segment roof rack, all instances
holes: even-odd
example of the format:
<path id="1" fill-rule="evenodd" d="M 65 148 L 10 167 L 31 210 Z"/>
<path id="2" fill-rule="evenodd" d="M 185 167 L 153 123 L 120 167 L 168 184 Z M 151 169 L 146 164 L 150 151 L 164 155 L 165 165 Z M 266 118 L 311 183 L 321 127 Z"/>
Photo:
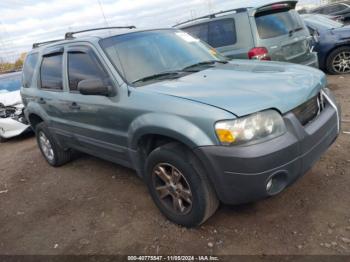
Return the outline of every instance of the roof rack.
<path id="1" fill-rule="evenodd" d="M 234 9 L 230 9 L 225 11 L 222 11 L 218 12 L 203 16 L 193 19 L 188 20 L 184 22 L 179 23 L 173 26 L 174 27 L 175 27 L 191 22 L 207 18 L 214 18 L 218 15 L 224 14 L 227 13 L 234 12 L 238 13 L 247 11 L 249 9 L 247 8 L 238 8 Z"/>
<path id="2" fill-rule="evenodd" d="M 132 25 L 133 26 L 126 26 L 112 27 L 108 27 L 96 28 L 84 30 L 72 32 L 67 32 L 65 35 L 65 39 L 71 39 L 75 38 L 72 36 L 75 34 L 87 32 L 100 30 L 117 29 L 135 29 L 136 27 Z"/>
<path id="3" fill-rule="evenodd" d="M 41 46 L 57 42 L 65 40 L 66 39 L 56 39 L 58 40 L 54 40 L 42 42 L 34 43 L 32 46 L 33 49 L 37 48 Z"/>

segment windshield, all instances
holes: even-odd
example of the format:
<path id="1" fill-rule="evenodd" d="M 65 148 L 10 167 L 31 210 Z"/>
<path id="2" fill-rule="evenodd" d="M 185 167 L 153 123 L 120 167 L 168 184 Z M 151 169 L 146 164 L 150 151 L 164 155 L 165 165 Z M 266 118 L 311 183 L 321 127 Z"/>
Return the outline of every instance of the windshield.
<path id="1" fill-rule="evenodd" d="M 279 12 L 269 13 L 265 14 L 265 13 L 260 14 L 258 13 L 255 18 L 258 31 L 259 35 L 261 39 L 267 39 L 289 34 L 297 30 L 301 30 L 304 28 L 301 20 L 297 12 L 293 8 L 293 10 Z"/>
<path id="2" fill-rule="evenodd" d="M 310 25 L 315 27 L 318 29 L 326 29 L 324 30 L 331 29 L 340 28 L 344 26 L 344 24 L 343 23 L 332 20 L 324 16 L 320 15 L 312 15 L 314 16 L 309 16 L 305 18 L 306 23 L 310 23 Z"/>
<path id="3" fill-rule="evenodd" d="M 15 75 L 3 77 L 1 78 L 0 76 L 0 93 L 4 93 L 9 92 L 20 90 L 21 86 L 21 75 L 19 74 L 15 74 Z"/>
<path id="4" fill-rule="evenodd" d="M 168 72 L 174 72 L 183 70 L 185 68 L 195 64 L 210 61 L 217 61 L 224 60 L 224 57 L 220 55 L 213 49 L 199 40 L 182 31 L 176 30 L 156 30 L 154 31 L 146 31 L 114 36 L 100 41 L 101 46 L 111 61 L 128 83 L 132 83 L 141 79 L 146 78 L 151 76 Z"/>

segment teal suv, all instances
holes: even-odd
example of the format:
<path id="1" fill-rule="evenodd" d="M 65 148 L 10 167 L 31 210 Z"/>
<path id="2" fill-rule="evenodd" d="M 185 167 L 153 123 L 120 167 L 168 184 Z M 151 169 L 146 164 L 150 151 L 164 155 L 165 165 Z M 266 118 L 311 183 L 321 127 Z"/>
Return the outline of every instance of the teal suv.
<path id="1" fill-rule="evenodd" d="M 53 166 L 60 166 L 69 161 L 75 151 L 81 151 L 134 169 L 145 182 L 156 205 L 167 218 L 176 223 L 189 227 L 197 226 L 207 220 L 216 210 L 220 202 L 227 204 L 238 204 L 254 201 L 279 194 L 310 169 L 338 136 L 340 127 L 340 112 L 334 97 L 327 87 L 325 75 L 319 70 L 309 67 L 287 63 L 240 60 L 229 61 L 206 44 L 186 33 L 176 29 L 138 30 L 131 27 L 100 29 L 67 33 L 64 40 L 54 42 L 34 44 L 33 49 L 27 56 L 23 72 L 23 85 L 21 92 L 25 108 L 25 114 L 36 134 L 38 145 L 47 162 Z"/>

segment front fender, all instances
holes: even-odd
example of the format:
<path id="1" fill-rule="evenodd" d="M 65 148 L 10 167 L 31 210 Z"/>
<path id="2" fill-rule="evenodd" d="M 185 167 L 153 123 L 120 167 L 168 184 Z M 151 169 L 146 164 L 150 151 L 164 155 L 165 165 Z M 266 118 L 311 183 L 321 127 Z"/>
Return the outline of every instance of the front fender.
<path id="1" fill-rule="evenodd" d="M 136 150 L 138 145 L 138 141 L 142 136 L 151 134 L 154 135 L 160 135 L 170 137 L 179 141 L 186 145 L 190 148 L 195 148 L 199 146 L 210 145 L 217 144 L 217 140 L 214 133 L 214 128 L 213 132 L 210 136 L 198 126 L 188 120 L 175 115 L 164 114 L 154 113 L 149 113 L 136 118 L 130 126 L 128 133 L 128 139 L 129 147 Z"/>

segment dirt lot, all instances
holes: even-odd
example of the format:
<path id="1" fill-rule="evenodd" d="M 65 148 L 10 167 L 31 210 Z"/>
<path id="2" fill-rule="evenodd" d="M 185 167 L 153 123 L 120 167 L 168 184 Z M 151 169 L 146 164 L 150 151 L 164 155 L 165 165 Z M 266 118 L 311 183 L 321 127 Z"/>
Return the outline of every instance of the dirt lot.
<path id="1" fill-rule="evenodd" d="M 148 194 L 145 186 L 133 171 L 89 156 L 84 156 L 60 168 L 55 169 L 49 166 L 41 155 L 32 136 L 14 139 L 0 145 L 0 254 L 204 254 L 350 254 L 350 135 L 343 133 L 337 141 L 317 165 L 303 178 L 279 196 L 253 204 L 235 207 L 221 206 L 216 215 L 198 229 L 185 229 L 170 223 L 159 213 Z M 350 76 L 345 77 L 329 77 L 330 85 L 343 106 L 343 118 L 350 120 Z M 343 123 L 343 131 L 350 131 L 350 123 Z"/>

